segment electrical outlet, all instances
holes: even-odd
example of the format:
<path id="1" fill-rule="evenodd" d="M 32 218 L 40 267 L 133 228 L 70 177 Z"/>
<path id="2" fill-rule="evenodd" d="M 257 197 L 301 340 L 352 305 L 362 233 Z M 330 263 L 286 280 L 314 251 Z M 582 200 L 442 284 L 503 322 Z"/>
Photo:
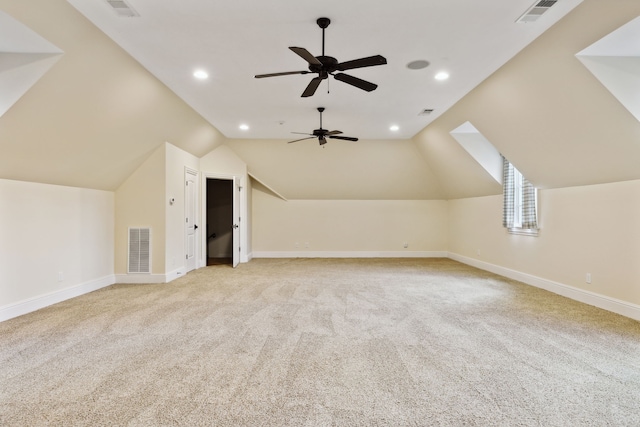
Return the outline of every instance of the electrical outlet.
<path id="1" fill-rule="evenodd" d="M 305 242 L 304 246 L 305 248 L 309 248 L 309 242 Z"/>
<path id="2" fill-rule="evenodd" d="M 299 242 L 295 242 L 295 249 L 299 249 L 300 245 L 299 247 Z"/>
<path id="3" fill-rule="evenodd" d="M 62 282 L 64 279 L 64 273 L 61 271 L 59 271 L 58 274 L 58 282 Z"/>
<path id="4" fill-rule="evenodd" d="M 591 284 L 591 273 L 586 273 L 586 279 L 585 279 L 587 284 Z"/>
<path id="5" fill-rule="evenodd" d="M 481 253 L 480 249 L 477 249 L 477 256 L 480 256 L 481 254 Z"/>
<path id="6" fill-rule="evenodd" d="M 403 246 L 405 249 L 408 248 L 409 245 L 408 242 L 404 242 Z"/>

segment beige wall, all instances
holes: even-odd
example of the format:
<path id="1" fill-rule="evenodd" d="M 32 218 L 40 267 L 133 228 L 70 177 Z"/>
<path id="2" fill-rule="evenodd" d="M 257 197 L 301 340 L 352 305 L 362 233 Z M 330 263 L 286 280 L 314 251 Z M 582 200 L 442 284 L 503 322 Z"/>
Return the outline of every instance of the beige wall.
<path id="1" fill-rule="evenodd" d="M 235 176 L 245 177 L 247 173 L 247 165 L 236 153 L 227 146 L 223 145 L 210 152 L 200 159 L 200 168 L 203 173 L 210 173 L 228 177 Z"/>
<path id="2" fill-rule="evenodd" d="M 501 224 L 502 214 L 502 196 L 492 196 L 454 200 L 449 202 L 449 252 L 584 290 L 635 304 L 640 304 L 640 221 L 640 180 L 615 183 L 547 190 L 539 192 L 541 229 L 538 237 L 515 235 L 507 233 Z M 591 273 L 592 284 L 585 283 L 586 273 Z"/>
<path id="3" fill-rule="evenodd" d="M 152 154 L 143 164 L 116 192 L 116 274 L 127 274 L 128 238 L 128 227 L 152 227 L 152 274 L 164 274 L 184 268 L 185 240 L 185 191 L 184 187 L 185 167 L 198 171 L 200 159 L 169 143 L 165 143 Z M 174 205 L 169 204 L 170 198 L 174 198 Z"/>
<path id="4" fill-rule="evenodd" d="M 321 147 L 315 139 L 288 145 L 287 140 L 228 140 L 225 144 L 247 163 L 249 172 L 271 188 L 288 199 L 343 200 L 437 200 L 443 198 L 438 178 L 432 171 L 413 141 L 409 140 L 362 140 L 355 142 L 333 140 Z"/>
<path id="5" fill-rule="evenodd" d="M 278 252 L 340 252 L 344 251 L 365 252 L 393 252 L 406 253 L 420 251 L 447 251 L 447 201 L 359 200 L 284 200 L 275 196 L 263 187 L 254 186 L 252 193 L 253 252 L 255 256 Z M 404 241 L 409 244 L 408 248 L 403 248 Z"/>
<path id="6" fill-rule="evenodd" d="M 151 227 L 151 273 L 156 274 L 165 274 L 166 234 L 165 224 L 166 220 L 166 207 L 165 203 L 166 191 L 165 175 L 166 155 L 166 150 L 164 145 L 154 151 L 148 159 L 116 190 L 115 201 L 115 274 L 127 274 L 128 244 L 128 228 L 133 227 Z"/>
<path id="7" fill-rule="evenodd" d="M 0 180 L 0 313 L 3 307 L 104 279 L 114 275 L 114 196 L 112 192 L 6 180 Z M 58 275 L 62 271 L 62 281 Z"/>

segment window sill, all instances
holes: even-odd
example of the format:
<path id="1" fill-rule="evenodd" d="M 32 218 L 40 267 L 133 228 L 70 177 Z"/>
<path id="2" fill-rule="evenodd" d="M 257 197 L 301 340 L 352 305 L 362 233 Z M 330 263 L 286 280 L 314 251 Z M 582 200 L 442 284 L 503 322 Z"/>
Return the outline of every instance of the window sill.
<path id="1" fill-rule="evenodd" d="M 509 228 L 508 231 L 511 234 L 521 235 L 537 237 L 539 233 L 539 229 L 533 229 L 513 228 Z"/>

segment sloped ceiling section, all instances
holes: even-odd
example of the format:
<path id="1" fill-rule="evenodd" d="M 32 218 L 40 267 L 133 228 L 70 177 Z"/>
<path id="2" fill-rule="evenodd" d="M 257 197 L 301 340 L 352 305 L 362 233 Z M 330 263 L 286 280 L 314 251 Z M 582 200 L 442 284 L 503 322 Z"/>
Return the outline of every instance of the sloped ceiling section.
<path id="1" fill-rule="evenodd" d="M 438 179 L 441 186 L 440 191 L 445 199 L 453 199 L 501 194 L 502 187 L 476 160 L 473 156 L 462 147 L 450 133 L 462 123 L 452 124 L 443 120 L 439 119 L 417 135 L 413 139 L 428 165 Z"/>
<path id="2" fill-rule="evenodd" d="M 32 0 L 28 1 L 0 0 L 0 10 L 64 52 L 57 61 L 0 119 L 0 178 L 109 190 L 115 190 L 159 145 L 169 142 L 197 156 L 202 156 L 226 140 L 216 129 L 67 3 L 62 0 Z M 22 59 L 12 56 L 9 61 L 16 67 Z M 30 63 L 40 67 L 47 62 L 46 58 Z M 19 66 L 20 73 L 30 67 Z"/>
<path id="3" fill-rule="evenodd" d="M 245 161 L 249 172 L 284 198 L 289 199 L 382 200 L 422 200 L 443 198 L 438 181 L 413 143 L 407 140 L 362 140 L 355 142 L 332 140 L 320 147 L 317 140 L 312 139 L 291 144 L 284 140 L 228 140 L 226 144 Z"/>
<path id="4" fill-rule="evenodd" d="M 62 51 L 8 15 L 0 11 L 0 117 L 4 114 L 37 80 L 48 71 L 51 66 L 59 59 Z"/>
<path id="5" fill-rule="evenodd" d="M 640 15 L 640 2 L 633 0 L 616 0 L 610 1 L 586 0 L 502 67 L 414 138 L 421 152 L 443 184 L 443 190 L 449 199 L 499 193 L 496 184 L 464 151 L 449 133 L 468 120 L 538 188 L 557 188 L 640 179 L 640 123 L 576 58 L 576 54 L 613 31 Z"/>

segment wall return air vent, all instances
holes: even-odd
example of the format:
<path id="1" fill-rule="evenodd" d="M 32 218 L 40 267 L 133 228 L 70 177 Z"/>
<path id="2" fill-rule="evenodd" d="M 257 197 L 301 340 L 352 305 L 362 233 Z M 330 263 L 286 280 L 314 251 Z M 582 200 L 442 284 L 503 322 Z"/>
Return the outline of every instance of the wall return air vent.
<path id="1" fill-rule="evenodd" d="M 526 11 L 516 22 L 520 23 L 524 23 L 533 22 L 540 18 L 549 8 L 556 4 L 557 0 L 542 0 L 537 2 Z"/>
<path id="2" fill-rule="evenodd" d="M 107 2 L 113 9 L 119 17 L 139 17 L 140 15 L 128 4 L 123 0 L 107 0 Z"/>
<path id="3" fill-rule="evenodd" d="M 128 264 L 128 273 L 150 273 L 150 263 L 151 259 L 150 248 L 150 228 L 129 228 L 129 241 Z"/>

